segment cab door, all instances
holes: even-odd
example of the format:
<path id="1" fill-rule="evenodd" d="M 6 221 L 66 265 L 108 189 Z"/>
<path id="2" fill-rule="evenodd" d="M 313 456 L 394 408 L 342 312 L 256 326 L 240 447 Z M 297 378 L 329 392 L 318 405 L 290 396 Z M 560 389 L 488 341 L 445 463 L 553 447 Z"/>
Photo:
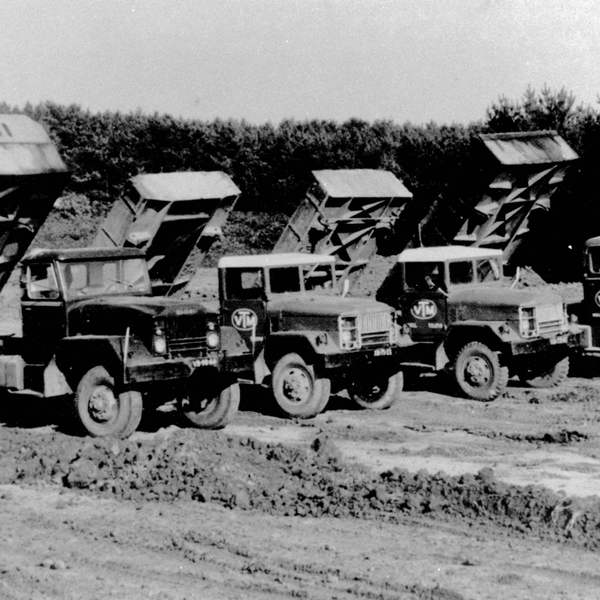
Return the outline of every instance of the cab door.
<path id="1" fill-rule="evenodd" d="M 221 307 L 223 332 L 223 348 L 228 358 L 245 355 L 255 357 L 260 353 L 263 347 L 266 333 L 266 307 L 265 274 L 261 268 L 229 268 L 220 273 L 222 298 Z"/>
<path id="2" fill-rule="evenodd" d="M 578 315 L 581 322 L 591 326 L 592 344 L 595 347 L 600 347 L 600 246 L 591 246 L 586 250 L 585 270 L 583 284 L 584 299 L 583 300 L 581 314 Z"/>
<path id="3" fill-rule="evenodd" d="M 402 318 L 403 324 L 407 325 L 410 331 L 411 339 L 416 342 L 423 341 L 430 341 L 445 334 L 447 319 L 447 295 L 441 291 L 431 291 L 409 291 L 404 294 L 401 301 Z"/>
<path id="4" fill-rule="evenodd" d="M 22 301 L 23 359 L 30 364 L 48 364 L 54 355 L 57 343 L 66 333 L 66 311 L 64 302 L 58 286 L 55 269 L 52 263 L 28 264 L 23 275 L 22 288 Z"/>

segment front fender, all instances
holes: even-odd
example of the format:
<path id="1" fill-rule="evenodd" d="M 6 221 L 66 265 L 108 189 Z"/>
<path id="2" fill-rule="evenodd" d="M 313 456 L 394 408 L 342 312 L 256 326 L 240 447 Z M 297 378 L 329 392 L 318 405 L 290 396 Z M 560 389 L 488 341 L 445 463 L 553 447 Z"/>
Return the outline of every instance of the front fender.
<path id="1" fill-rule="evenodd" d="M 484 343 L 492 349 L 500 351 L 508 344 L 512 341 L 520 339 L 519 335 L 506 325 L 505 321 L 489 321 L 484 323 L 476 321 L 463 321 L 463 322 L 452 324 L 448 330 L 444 344 L 446 354 L 450 357 L 455 355 L 463 345 L 472 341 L 479 341 Z"/>
<path id="2" fill-rule="evenodd" d="M 270 369 L 275 364 L 280 357 L 291 352 L 299 353 L 307 362 L 312 363 L 320 355 L 339 353 L 340 349 L 333 341 L 330 335 L 320 331 L 306 331 L 296 332 L 281 332 L 271 333 L 268 338 L 265 349 L 265 360 Z"/>
<path id="3" fill-rule="evenodd" d="M 91 335 L 89 336 L 76 336 L 63 338 L 58 344 L 56 354 L 56 365 L 65 376 L 71 387 L 75 386 L 86 371 L 97 365 L 104 365 L 114 377 L 122 384 L 123 376 L 123 360 L 125 341 L 125 336 L 101 336 Z"/>

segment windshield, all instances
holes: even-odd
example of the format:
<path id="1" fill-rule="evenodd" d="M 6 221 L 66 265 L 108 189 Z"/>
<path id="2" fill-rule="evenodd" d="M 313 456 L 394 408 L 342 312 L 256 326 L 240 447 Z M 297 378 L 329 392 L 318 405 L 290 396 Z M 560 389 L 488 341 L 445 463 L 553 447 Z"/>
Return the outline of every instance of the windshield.
<path id="1" fill-rule="evenodd" d="M 309 264 L 308 265 L 292 266 L 270 268 L 269 273 L 270 290 L 272 294 L 290 293 L 306 291 L 316 292 L 327 291 L 331 292 L 334 288 L 334 283 L 332 266 L 328 264 L 319 264 L 315 265 Z"/>
<path id="2" fill-rule="evenodd" d="M 140 258 L 99 261 L 91 261 L 67 263 L 59 263 L 59 269 L 67 299 L 109 294 L 132 293 L 150 293 L 151 289 L 145 260 Z"/>
<path id="3" fill-rule="evenodd" d="M 304 265 L 301 267 L 304 280 L 304 286 L 306 291 L 336 293 L 334 273 L 332 264 L 322 264 L 320 265 Z"/>
<path id="4" fill-rule="evenodd" d="M 291 292 L 298 292 L 302 291 L 302 285 L 299 267 L 297 266 L 292 266 L 290 267 L 283 267 L 271 268 L 269 272 L 270 288 L 271 293 L 275 294 Z"/>
<path id="5" fill-rule="evenodd" d="M 477 282 L 488 282 L 500 281 L 502 277 L 502 265 L 499 259 L 485 259 L 476 261 L 476 266 Z"/>

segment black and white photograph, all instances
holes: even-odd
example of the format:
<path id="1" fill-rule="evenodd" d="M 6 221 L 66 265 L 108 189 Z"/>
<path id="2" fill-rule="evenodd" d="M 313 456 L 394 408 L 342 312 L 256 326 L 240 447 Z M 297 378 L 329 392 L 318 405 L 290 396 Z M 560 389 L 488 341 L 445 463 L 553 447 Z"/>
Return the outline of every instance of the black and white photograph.
<path id="1" fill-rule="evenodd" d="M 600 4 L 588 0 L 2 0 L 0 15 L 0 600 L 598 600 L 600 587 Z"/>

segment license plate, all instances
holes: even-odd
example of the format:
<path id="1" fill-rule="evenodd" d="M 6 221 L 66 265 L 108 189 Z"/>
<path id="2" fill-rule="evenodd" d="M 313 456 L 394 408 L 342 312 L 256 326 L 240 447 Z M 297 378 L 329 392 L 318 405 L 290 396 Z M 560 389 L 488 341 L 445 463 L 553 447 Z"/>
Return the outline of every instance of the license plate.
<path id="1" fill-rule="evenodd" d="M 393 352 L 391 348 L 382 348 L 378 349 L 375 349 L 374 354 L 375 357 L 386 356 L 391 356 Z"/>
<path id="2" fill-rule="evenodd" d="M 568 342 L 568 334 L 562 334 L 550 339 L 550 344 L 553 345 L 564 343 Z"/>

